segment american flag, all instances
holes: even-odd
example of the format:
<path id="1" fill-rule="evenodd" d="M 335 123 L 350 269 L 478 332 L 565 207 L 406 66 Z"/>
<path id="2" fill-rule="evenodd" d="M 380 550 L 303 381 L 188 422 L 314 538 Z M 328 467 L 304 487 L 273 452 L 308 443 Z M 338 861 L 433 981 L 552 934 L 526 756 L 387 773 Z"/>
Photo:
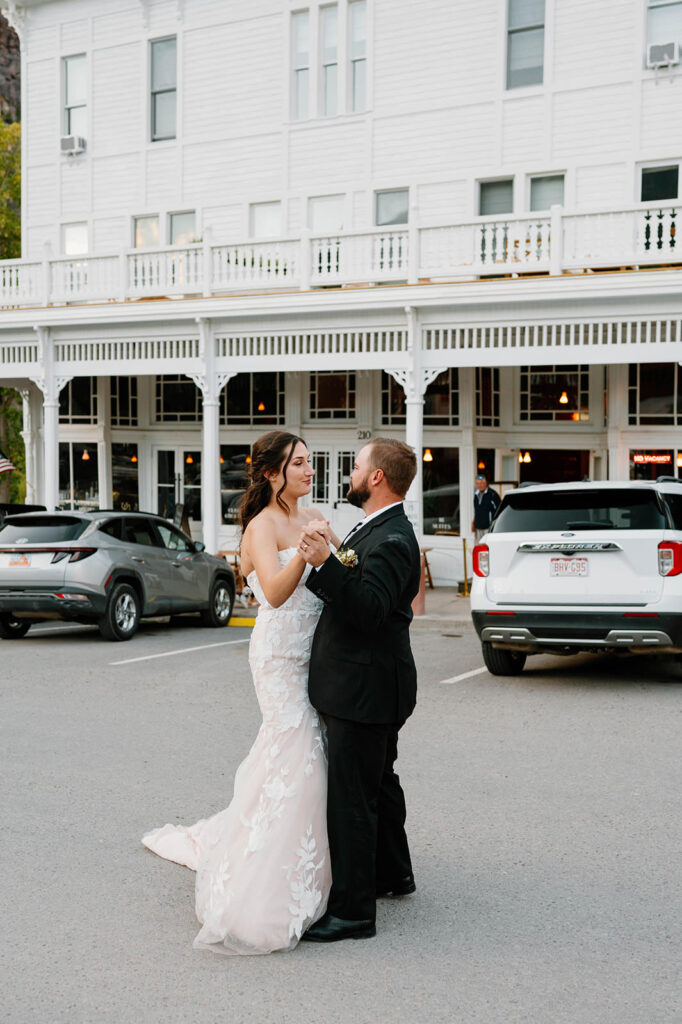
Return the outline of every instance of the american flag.
<path id="1" fill-rule="evenodd" d="M 17 469 L 8 457 L 7 457 L 0 450 L 0 473 L 8 472 Z"/>

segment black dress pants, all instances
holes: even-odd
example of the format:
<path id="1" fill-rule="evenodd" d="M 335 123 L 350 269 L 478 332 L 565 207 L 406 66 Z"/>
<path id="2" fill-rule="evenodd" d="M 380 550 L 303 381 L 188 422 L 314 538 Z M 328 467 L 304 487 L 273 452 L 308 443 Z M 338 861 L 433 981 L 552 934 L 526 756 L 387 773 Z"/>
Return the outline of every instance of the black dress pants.
<path id="1" fill-rule="evenodd" d="M 404 825 L 406 816 L 405 798 L 398 777 L 393 768 L 396 759 L 399 725 L 365 724 L 324 715 L 327 728 L 329 770 L 327 820 L 333 881 L 327 910 L 334 916 L 348 920 L 374 920 L 376 913 L 376 891 L 386 889 L 413 873 Z"/>

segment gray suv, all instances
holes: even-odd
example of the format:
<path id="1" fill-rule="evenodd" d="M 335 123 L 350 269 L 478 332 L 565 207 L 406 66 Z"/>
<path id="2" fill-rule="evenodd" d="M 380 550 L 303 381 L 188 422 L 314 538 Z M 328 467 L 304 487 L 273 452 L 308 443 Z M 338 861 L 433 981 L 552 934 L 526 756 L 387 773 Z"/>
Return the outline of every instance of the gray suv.
<path id="1" fill-rule="evenodd" d="M 206 627 L 223 627 L 230 620 L 235 594 L 235 579 L 231 568 L 223 559 L 207 554 L 202 543 L 194 541 L 162 517 L 144 513 L 102 512 L 38 512 L 9 516 L 0 525 L 0 637 L 7 639 L 23 637 L 33 623 L 50 618 L 97 624 L 104 638 L 116 641 L 128 640 L 136 633 L 141 618 L 197 611 Z"/>

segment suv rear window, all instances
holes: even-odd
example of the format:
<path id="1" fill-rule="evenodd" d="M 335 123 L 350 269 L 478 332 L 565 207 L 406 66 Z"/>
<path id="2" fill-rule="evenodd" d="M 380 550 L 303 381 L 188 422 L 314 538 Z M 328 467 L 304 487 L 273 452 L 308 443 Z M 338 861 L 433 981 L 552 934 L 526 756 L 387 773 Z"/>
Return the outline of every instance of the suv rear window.
<path id="1" fill-rule="evenodd" d="M 682 494 L 673 494 L 665 492 L 664 497 L 669 508 L 672 518 L 675 530 L 682 530 Z"/>
<path id="2" fill-rule="evenodd" d="M 28 543 L 53 543 L 73 540 L 79 537 L 88 525 L 88 521 L 79 518 L 67 516 L 21 516 L 8 517 L 0 528 L 0 544 L 21 542 Z"/>
<path id="3" fill-rule="evenodd" d="M 491 528 L 493 532 L 535 533 L 544 531 L 585 530 L 611 529 L 615 530 L 638 529 L 663 530 L 667 525 L 665 515 L 661 509 L 654 491 L 625 489 L 538 492 L 530 493 L 519 490 L 505 496 Z"/>

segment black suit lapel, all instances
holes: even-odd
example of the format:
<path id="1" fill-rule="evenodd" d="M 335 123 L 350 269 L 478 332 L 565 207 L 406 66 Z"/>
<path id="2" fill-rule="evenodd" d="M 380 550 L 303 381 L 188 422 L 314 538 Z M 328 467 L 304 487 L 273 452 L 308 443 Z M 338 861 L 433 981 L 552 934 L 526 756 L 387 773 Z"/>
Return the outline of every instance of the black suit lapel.
<path id="1" fill-rule="evenodd" d="M 406 518 L 402 503 L 391 508 L 377 516 L 366 525 L 359 527 L 355 534 L 351 539 L 353 544 L 362 542 L 366 540 L 374 529 L 382 525 L 396 517 Z"/>

